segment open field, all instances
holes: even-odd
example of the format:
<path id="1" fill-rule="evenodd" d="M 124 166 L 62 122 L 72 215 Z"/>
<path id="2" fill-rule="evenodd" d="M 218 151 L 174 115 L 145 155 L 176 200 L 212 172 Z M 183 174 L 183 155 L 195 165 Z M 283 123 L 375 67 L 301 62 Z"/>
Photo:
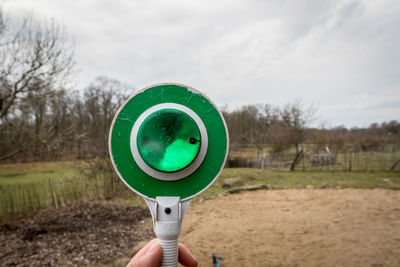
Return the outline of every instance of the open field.
<path id="1" fill-rule="evenodd" d="M 99 199 L 104 197 L 104 177 L 100 175 L 96 177 L 88 178 L 80 172 L 84 162 L 43 162 L 41 163 L 29 163 L 7 164 L 0 165 L 0 220 L 27 214 L 43 209 L 58 207 L 89 200 Z"/>
<path id="2" fill-rule="evenodd" d="M 274 189 L 289 189 L 314 188 L 347 188 L 368 189 L 379 188 L 400 190 L 400 172 L 360 172 L 320 171 L 298 172 L 279 171 L 242 168 L 225 168 L 216 182 L 208 189 L 193 201 L 198 201 L 202 199 L 212 198 L 226 193 L 229 189 L 222 187 L 224 179 L 228 178 L 239 177 L 244 180 L 244 185 L 254 185 L 265 184 Z"/>
<path id="3" fill-rule="evenodd" d="M 400 196 L 400 172 L 361 172 L 321 171 L 295 172 L 240 168 L 225 168 L 216 182 L 202 194 L 194 199 L 185 218 L 182 239 L 194 252 L 203 266 L 211 266 L 211 251 L 226 257 L 222 266 L 265 266 L 266 261 L 271 266 L 329 266 L 336 265 L 359 266 L 395 266 L 399 264 L 399 259 L 395 252 L 400 247 L 400 212 L 398 206 Z M 69 251 L 67 265 L 88 265 L 123 266 L 132 255 L 131 248 L 140 241 L 147 240 L 153 237 L 151 219 L 137 224 L 125 223 L 136 221 L 138 217 L 144 218 L 141 210 L 129 212 L 127 206 L 144 206 L 141 198 L 127 191 L 111 202 L 74 206 L 73 203 L 86 202 L 96 199 L 104 199 L 104 184 L 101 178 L 92 180 L 80 175 L 71 162 L 61 163 L 1 165 L 2 207 L 11 199 L 20 211 L 14 209 L 15 215 L 46 209 L 36 215 L 29 215 L 15 222 L 3 209 L 2 218 L 8 221 L 0 227 L 1 244 L 9 244 L 10 250 L 0 256 L 7 265 L 16 265 L 30 262 L 32 266 L 39 266 L 44 260 L 52 264 L 59 263 L 61 251 Z M 232 195 L 228 194 L 229 188 L 223 188 L 223 179 L 241 177 L 245 186 L 264 184 L 273 189 Z M 53 189 L 57 196 L 58 209 L 54 209 L 54 199 L 48 179 L 53 181 Z M 36 190 L 41 199 L 36 200 L 31 190 Z M 69 174 L 70 177 L 57 178 L 56 174 Z M 51 176 L 34 180 L 44 174 Z M 10 197 L 21 198 L 17 203 Z M 124 211 L 128 216 L 121 221 Z M 125 235 L 134 235 L 127 239 Z M 107 254 L 110 250 L 114 256 Z M 61 234 L 63 242 L 59 242 Z M 11 188 L 16 191 L 6 191 Z"/>
<path id="4" fill-rule="evenodd" d="M 9 164 L 0 165 L 0 219 L 5 219 L 31 213 L 43 209 L 58 207 L 91 200 L 104 199 L 110 186 L 106 182 L 110 180 L 102 175 L 90 178 L 84 176 L 77 169 L 84 164 L 80 162 L 46 162 L 44 163 Z M 325 171 L 292 172 L 275 170 L 240 168 L 225 168 L 218 180 L 195 201 L 216 197 L 229 191 L 221 186 L 224 178 L 241 177 L 246 185 L 266 184 L 275 189 L 295 188 L 325 187 L 332 188 L 375 188 L 400 189 L 400 172 L 359 172 Z M 122 182 L 117 179 L 111 187 L 120 190 L 125 190 L 123 194 L 129 203 L 142 204 L 141 199 L 126 189 Z"/>
<path id="5" fill-rule="evenodd" d="M 180 241 L 185 243 L 198 259 L 201 266 L 212 266 L 211 255 L 212 251 L 225 258 L 220 266 L 400 266 L 400 206 L 400 190 L 374 189 L 283 189 L 281 190 L 264 190 L 224 196 L 191 204 L 185 217 Z M 4 266 L 42 266 L 47 264 L 69 266 L 125 266 L 138 248 L 153 237 L 151 220 L 146 209 L 126 206 L 114 201 L 80 205 L 49 211 L 43 211 L 36 215 L 9 222 L 0 226 L 0 260 Z"/>
<path id="6" fill-rule="evenodd" d="M 46 182 L 50 179 L 68 178 L 75 176 L 79 174 L 77 167 L 83 164 L 80 162 L 75 162 L 65 161 L 63 162 L 39 162 L 25 163 L 3 164 L 0 165 L 0 185 L 21 184 L 29 183 Z"/>

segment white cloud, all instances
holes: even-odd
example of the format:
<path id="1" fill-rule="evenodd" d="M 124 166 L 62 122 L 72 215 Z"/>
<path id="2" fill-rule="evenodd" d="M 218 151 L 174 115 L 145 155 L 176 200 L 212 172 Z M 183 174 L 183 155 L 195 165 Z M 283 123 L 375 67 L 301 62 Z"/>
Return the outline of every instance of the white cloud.
<path id="1" fill-rule="evenodd" d="M 52 17 L 63 22 L 76 41 L 76 60 L 81 71 L 78 77 L 80 86 L 84 86 L 98 75 L 104 74 L 131 84 L 139 89 L 153 83 L 168 81 L 183 82 L 202 90 L 220 105 L 228 104 L 232 108 L 245 104 L 264 103 L 279 105 L 298 99 L 316 106 L 320 118 L 330 121 L 332 125 L 362 126 L 377 121 L 400 119 L 400 108 L 396 99 L 400 99 L 400 36 L 398 32 L 400 25 L 400 2 L 395 0 L 369 1 L 263 1 L 259 0 L 209 1 L 131 1 L 127 0 L 111 1 L 87 1 L 14 0 L 5 2 L 6 9 L 11 14 L 21 14 L 21 10 L 31 10 L 38 16 L 45 18 Z"/>

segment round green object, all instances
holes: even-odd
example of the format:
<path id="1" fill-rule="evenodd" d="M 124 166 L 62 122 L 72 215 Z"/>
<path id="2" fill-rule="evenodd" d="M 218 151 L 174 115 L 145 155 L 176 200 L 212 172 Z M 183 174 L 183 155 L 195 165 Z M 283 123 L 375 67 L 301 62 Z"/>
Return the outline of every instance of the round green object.
<path id="1" fill-rule="evenodd" d="M 192 163 L 196 157 L 200 149 L 201 139 L 200 132 L 194 120 L 187 114 L 179 110 L 173 109 L 162 109 L 150 114 L 144 121 L 140 127 L 137 137 L 137 145 L 140 155 L 146 164 L 155 169 L 162 172 L 175 172 L 183 169 Z"/>
<path id="2" fill-rule="evenodd" d="M 141 90 L 126 100 L 120 108 L 114 118 L 111 126 L 109 140 L 109 148 L 111 160 L 118 175 L 127 186 L 137 193 L 147 198 L 154 199 L 158 196 L 177 196 L 184 200 L 191 198 L 205 190 L 217 178 L 221 171 L 226 160 L 228 152 L 228 131 L 224 120 L 221 114 L 213 103 L 204 95 L 200 92 L 188 86 L 177 84 L 158 84 Z M 191 174 L 181 179 L 170 181 L 165 181 L 154 178 L 143 171 L 138 165 L 134 159 L 131 152 L 131 133 L 134 125 L 137 120 L 144 112 L 150 108 L 165 103 L 173 103 L 185 106 L 197 114 L 203 123 L 206 129 L 208 138 L 208 144 L 205 156 L 199 167 Z M 165 173 L 169 175 L 174 173 Z"/>

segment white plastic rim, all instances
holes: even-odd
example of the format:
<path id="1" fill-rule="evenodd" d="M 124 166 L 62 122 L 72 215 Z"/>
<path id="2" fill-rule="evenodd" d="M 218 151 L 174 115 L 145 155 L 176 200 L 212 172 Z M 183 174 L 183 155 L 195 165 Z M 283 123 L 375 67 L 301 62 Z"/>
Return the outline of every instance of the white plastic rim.
<path id="1" fill-rule="evenodd" d="M 135 161 L 141 170 L 150 176 L 157 179 L 165 181 L 172 181 L 181 179 L 186 177 L 193 173 L 200 166 L 204 159 L 207 153 L 208 145 L 208 136 L 206 128 L 202 120 L 194 111 L 187 107 L 179 104 L 173 103 L 163 103 L 154 106 L 148 109 L 141 114 L 135 122 L 132 128 L 130 139 L 130 143 L 131 153 Z M 155 112 L 163 109 L 175 109 L 183 112 L 192 118 L 195 122 L 200 132 L 201 138 L 200 150 L 197 156 L 191 164 L 182 170 L 180 171 L 168 173 L 159 171 L 154 169 L 144 162 L 140 154 L 137 145 L 137 135 L 140 127 L 146 118 Z"/>

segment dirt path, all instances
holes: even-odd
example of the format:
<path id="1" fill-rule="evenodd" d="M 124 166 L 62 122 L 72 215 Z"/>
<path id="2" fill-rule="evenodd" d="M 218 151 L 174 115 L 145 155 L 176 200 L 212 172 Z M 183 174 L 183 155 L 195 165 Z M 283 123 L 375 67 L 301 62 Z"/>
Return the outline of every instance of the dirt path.
<path id="1" fill-rule="evenodd" d="M 214 252 L 226 259 L 220 265 L 225 266 L 400 266 L 400 191 L 378 189 L 374 190 L 359 190 L 347 189 L 345 190 L 282 190 L 260 191 L 222 197 L 189 207 L 184 222 L 184 228 L 180 238 L 195 254 L 202 266 L 211 266 L 211 253 Z"/>

